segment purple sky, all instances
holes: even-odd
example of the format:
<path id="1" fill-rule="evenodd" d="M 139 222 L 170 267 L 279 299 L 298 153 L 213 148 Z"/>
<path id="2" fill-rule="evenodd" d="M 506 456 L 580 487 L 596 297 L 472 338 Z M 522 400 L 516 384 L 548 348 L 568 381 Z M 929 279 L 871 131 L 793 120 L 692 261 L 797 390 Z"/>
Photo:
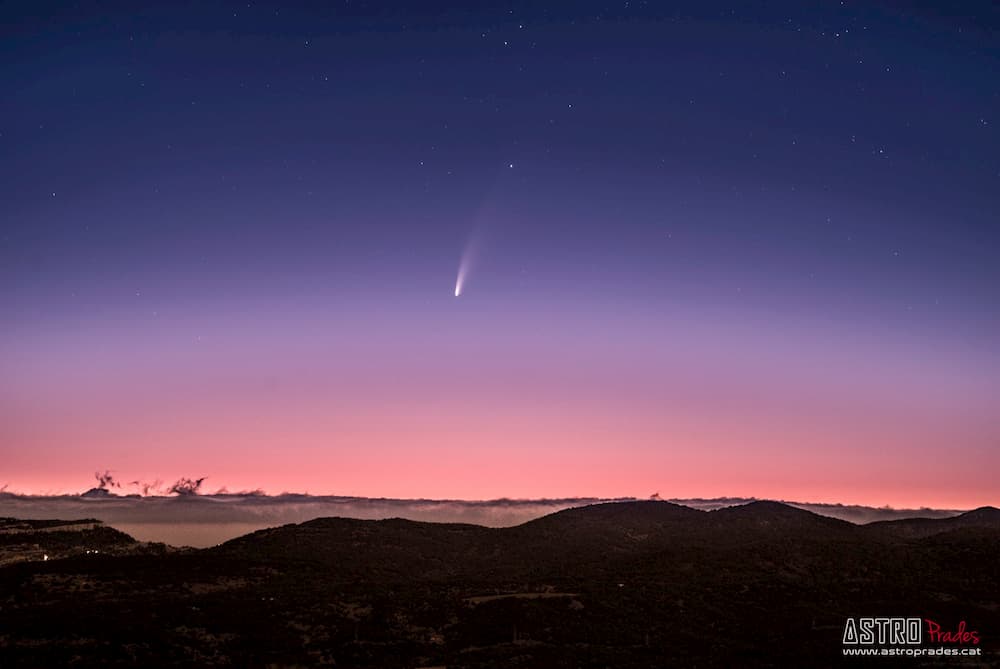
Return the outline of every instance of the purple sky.
<path id="1" fill-rule="evenodd" d="M 1000 173 L 997 9 L 971 2 L 964 17 L 894 5 L 740 8 L 705 3 L 609 9 L 598 3 L 517 3 L 472 11 L 444 2 L 333 6 L 322 3 L 220 3 L 52 7 L 14 2 L 5 23 L 0 74 L 9 93 L 0 108 L 0 482 L 24 492 L 84 490 L 95 469 L 112 469 L 123 481 L 208 476 L 215 487 L 399 497 L 738 496 L 958 508 L 998 502 L 995 472 L 1000 471 L 1000 265 L 997 261 Z M 471 251 L 461 297 L 453 296 L 461 261 Z"/>

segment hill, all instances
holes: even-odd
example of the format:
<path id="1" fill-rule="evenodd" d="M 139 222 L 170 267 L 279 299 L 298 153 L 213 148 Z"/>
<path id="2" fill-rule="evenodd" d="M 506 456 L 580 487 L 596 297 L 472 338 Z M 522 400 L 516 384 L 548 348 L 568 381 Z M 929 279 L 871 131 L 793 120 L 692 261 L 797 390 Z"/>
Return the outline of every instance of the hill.
<path id="1" fill-rule="evenodd" d="M 29 561 L 44 561 L 79 555 L 95 555 L 101 552 L 119 554 L 132 551 L 138 543 L 127 534 L 106 526 L 101 521 L 90 519 L 69 521 L 59 520 L 20 520 L 12 518 L 0 518 L 0 565 Z"/>
<path id="2" fill-rule="evenodd" d="M 1000 509 L 990 506 L 986 506 L 947 518 L 915 518 L 890 521 L 881 521 L 870 523 L 865 526 L 870 532 L 901 538 L 921 538 L 958 530 L 977 529 L 992 531 L 1000 531 Z"/>
<path id="3" fill-rule="evenodd" d="M 983 631 L 985 652 L 998 652 L 997 638 L 985 632 L 1000 629 L 1000 531 L 992 525 L 996 510 L 979 510 L 928 537 L 906 534 L 906 529 L 854 525 L 775 502 L 761 502 L 709 512 L 654 501 L 604 504 L 568 509 L 512 528 L 494 529 L 471 525 L 327 518 L 255 532 L 212 549 L 165 554 L 77 555 L 54 561 L 15 564 L 0 570 L 0 644 L 5 666 L 185 666 L 214 664 L 235 666 L 486 667 L 839 666 L 844 619 L 881 612 L 932 618 L 950 627 L 961 621 Z M 926 666 L 917 657 L 906 666 Z"/>

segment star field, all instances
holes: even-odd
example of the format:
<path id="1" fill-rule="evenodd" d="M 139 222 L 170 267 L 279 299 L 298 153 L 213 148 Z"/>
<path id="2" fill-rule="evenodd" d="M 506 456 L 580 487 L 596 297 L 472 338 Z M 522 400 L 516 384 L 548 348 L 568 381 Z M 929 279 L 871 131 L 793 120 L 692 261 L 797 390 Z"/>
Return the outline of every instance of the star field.
<path id="1" fill-rule="evenodd" d="M 0 447 L 7 456 L 1 482 L 27 489 L 61 489 L 99 466 L 159 477 L 206 475 L 236 487 L 477 498 L 494 495 L 618 495 L 670 489 L 670 496 L 752 495 L 836 501 L 954 505 L 987 502 L 997 465 L 1000 164 L 999 11 L 989 3 L 668 3 L 638 2 L 374 3 L 5 3 L 0 74 L 0 313 Z M 477 251 L 456 301 L 455 271 L 472 238 Z"/>

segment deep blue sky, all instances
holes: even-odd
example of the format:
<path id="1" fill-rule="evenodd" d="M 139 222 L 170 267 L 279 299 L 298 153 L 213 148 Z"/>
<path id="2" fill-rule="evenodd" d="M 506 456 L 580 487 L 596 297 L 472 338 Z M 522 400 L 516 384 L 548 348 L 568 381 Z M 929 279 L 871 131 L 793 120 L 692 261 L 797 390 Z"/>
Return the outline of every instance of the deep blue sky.
<path id="1" fill-rule="evenodd" d="M 417 333 L 449 322 L 458 257 L 474 238 L 478 254 L 465 295 L 480 321 L 465 333 L 532 330 L 539 314 L 568 314 L 549 325 L 554 340 L 577 332 L 581 318 L 608 324 L 625 312 L 624 340 L 651 314 L 685 330 L 753 331 L 767 344 L 746 344 L 748 360 L 788 345 L 837 358 L 842 346 L 874 346 L 863 357 L 901 351 L 902 367 L 940 353 L 954 375 L 995 369 L 1000 333 L 1000 229 L 1000 10 L 986 2 L 599 3 L 578 0 L 557 3 L 339 2 L 296 3 L 148 2 L 0 2 L 0 315 L 6 325 L 7 412 L 45 396 L 45 377 L 30 361 L 48 355 L 39 340 L 65 333 L 49 345 L 64 353 L 77 332 L 133 345 L 166 330 L 222 338 L 238 313 L 249 330 L 284 319 L 298 331 L 329 304 L 340 318 L 363 323 L 370 313 L 397 312 L 393 327 Z M 983 380 L 965 390 L 989 414 Z"/>
<path id="2" fill-rule="evenodd" d="M 42 262 L 49 280 L 96 265 L 134 272 L 246 268 L 247 253 L 264 265 L 317 267 L 335 246 L 366 262 L 435 264 L 431 252 L 454 254 L 468 222 L 487 207 L 506 220 L 498 232 L 510 261 L 539 273 L 544 265 L 597 266 L 592 277 L 647 284 L 674 272 L 813 301 L 847 294 L 882 307 L 981 314 L 995 305 L 998 185 L 998 10 L 963 2 L 961 17 L 949 3 L 917 8 L 859 3 L 764 4 L 666 3 L 500 3 L 470 11 L 445 3 L 316 3 L 277 8 L 265 3 L 118 3 L 4 3 L 2 142 L 3 260 L 8 273 L 41 290 L 30 271 Z M 632 278 L 602 276 L 602 271 L 643 274 Z"/>

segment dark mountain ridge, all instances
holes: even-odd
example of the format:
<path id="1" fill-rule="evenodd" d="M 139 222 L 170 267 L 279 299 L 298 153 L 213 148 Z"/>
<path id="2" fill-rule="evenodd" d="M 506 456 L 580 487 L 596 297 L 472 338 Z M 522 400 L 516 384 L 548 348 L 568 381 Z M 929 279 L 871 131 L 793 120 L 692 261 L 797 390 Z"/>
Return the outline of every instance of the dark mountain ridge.
<path id="1" fill-rule="evenodd" d="M 844 619 L 886 613 L 928 617 L 954 628 L 961 621 L 984 634 L 983 651 L 996 654 L 1000 614 L 1000 528 L 995 527 L 996 509 L 981 509 L 931 525 L 936 532 L 922 537 L 896 527 L 907 520 L 862 527 L 770 501 L 704 512 L 661 501 L 600 504 L 564 510 L 515 527 L 496 529 L 472 525 L 326 518 L 254 532 L 211 549 L 169 554 L 73 555 L 65 559 L 16 564 L 0 570 L 0 660 L 3 666 L 176 666 L 523 667 L 840 666 Z M 934 663 L 908 657 L 907 667 Z"/>
<path id="2" fill-rule="evenodd" d="M 809 538 L 863 538 L 861 527 L 848 522 L 823 516 L 778 502 L 761 501 L 712 511 L 701 511 L 664 501 L 634 501 L 598 504 L 563 510 L 510 528 L 487 528 L 478 525 L 416 522 L 398 518 L 374 521 L 339 518 L 326 518 L 259 531 L 227 542 L 215 550 L 222 553 L 245 552 L 261 555 L 277 551 L 284 557 L 294 556 L 309 560 L 340 560 L 369 546 L 377 546 L 379 550 L 412 554 L 441 552 L 441 556 L 470 558 L 477 548 L 502 546 L 513 554 L 525 553 L 537 560 L 545 560 L 544 549 L 558 548 L 562 551 L 586 551 L 603 556 L 604 551 L 625 552 L 638 548 L 657 548 L 681 542 L 707 542 L 722 545 L 784 533 L 794 540 Z"/>
<path id="3" fill-rule="evenodd" d="M 1000 530 L 1000 509 L 990 506 L 985 506 L 948 518 L 914 518 L 889 521 L 877 521 L 863 526 L 873 532 L 886 534 L 902 538 L 921 538 L 961 529 L 968 529 L 975 528 L 989 530 Z"/>

